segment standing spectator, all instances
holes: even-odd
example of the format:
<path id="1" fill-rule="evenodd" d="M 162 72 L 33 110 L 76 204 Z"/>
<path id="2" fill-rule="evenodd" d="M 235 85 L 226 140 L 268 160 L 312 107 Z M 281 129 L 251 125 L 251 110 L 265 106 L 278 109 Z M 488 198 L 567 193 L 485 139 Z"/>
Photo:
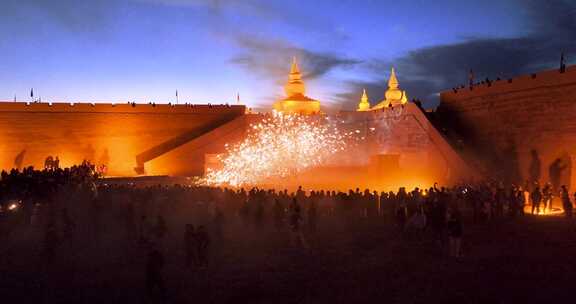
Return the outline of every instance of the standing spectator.
<path id="1" fill-rule="evenodd" d="M 520 215 L 524 216 L 525 214 L 524 208 L 525 208 L 526 201 L 524 189 L 519 188 L 516 194 L 517 205 L 519 210 Z"/>
<path id="2" fill-rule="evenodd" d="M 198 264 L 201 266 L 207 266 L 208 260 L 208 253 L 210 242 L 210 238 L 204 226 L 199 226 L 197 232 L 196 231 L 197 241 L 196 239 L 197 250 Z"/>
<path id="3" fill-rule="evenodd" d="M 46 227 L 44 238 L 44 258 L 46 263 L 48 264 L 52 263 L 56 255 L 56 250 L 58 246 L 60 240 L 56 228 L 53 223 L 48 223 Z"/>
<path id="4" fill-rule="evenodd" d="M 313 200 L 312 200 L 308 208 L 308 222 L 309 228 L 311 232 L 316 232 L 317 224 L 317 209 L 316 202 Z"/>
<path id="5" fill-rule="evenodd" d="M 184 246 L 185 252 L 185 262 L 187 267 L 198 266 L 198 262 L 197 247 L 198 249 L 197 241 L 197 237 L 194 226 L 191 224 L 187 224 L 185 228 Z"/>
<path id="6" fill-rule="evenodd" d="M 399 204 L 397 208 L 396 209 L 395 215 L 397 224 L 400 231 L 400 232 L 404 232 L 406 221 L 407 219 L 406 208 L 403 204 Z"/>
<path id="7" fill-rule="evenodd" d="M 454 208 L 449 214 L 447 224 L 447 228 L 449 243 L 449 257 L 460 258 L 461 256 L 461 241 L 463 232 L 462 225 L 459 212 Z"/>
<path id="8" fill-rule="evenodd" d="M 565 215 L 566 217 L 571 218 L 572 216 L 572 212 L 573 208 L 568 191 L 565 185 L 562 185 L 561 188 L 561 198 Z"/>
<path id="9" fill-rule="evenodd" d="M 290 220 L 291 230 L 294 232 L 298 232 L 300 228 L 301 216 L 301 209 L 298 203 L 296 198 L 293 198 L 292 203 L 290 206 Z"/>
<path id="10" fill-rule="evenodd" d="M 542 194 L 538 185 L 536 185 L 530 196 L 530 197 L 532 204 L 532 208 L 531 212 L 534 216 L 536 210 L 536 214 L 540 214 L 540 205 L 542 198 Z"/>
<path id="11" fill-rule="evenodd" d="M 224 227 L 224 221 L 225 221 L 223 213 L 219 207 L 216 207 L 214 212 L 214 216 L 212 220 L 214 237 L 218 240 L 222 240 L 224 236 L 224 231 L 223 233 Z"/>
<path id="12" fill-rule="evenodd" d="M 160 215 L 156 217 L 156 225 L 154 228 L 154 235 L 160 243 L 163 240 L 165 235 L 168 230 L 167 226 L 166 225 L 166 221 L 163 216 Z"/>
<path id="13" fill-rule="evenodd" d="M 276 198 L 274 202 L 273 210 L 274 216 L 274 222 L 276 230 L 278 231 L 282 230 L 284 223 L 285 212 L 283 207 L 279 199 Z"/>
<path id="14" fill-rule="evenodd" d="M 165 261 L 162 253 L 156 248 L 152 246 L 148 254 L 146 269 L 146 287 L 147 293 L 149 298 L 154 299 L 161 298 L 159 299 L 164 300 L 166 296 L 166 291 L 162 274 Z"/>

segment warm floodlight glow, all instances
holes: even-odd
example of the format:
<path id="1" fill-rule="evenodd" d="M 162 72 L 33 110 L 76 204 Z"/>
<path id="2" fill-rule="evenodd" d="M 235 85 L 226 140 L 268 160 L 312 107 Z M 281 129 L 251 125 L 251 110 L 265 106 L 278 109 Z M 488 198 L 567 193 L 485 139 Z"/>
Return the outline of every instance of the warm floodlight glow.
<path id="1" fill-rule="evenodd" d="M 547 216 L 558 215 L 562 215 L 564 212 L 564 210 L 560 208 L 551 208 L 553 209 L 547 208 L 541 208 L 536 214 L 536 215 L 541 216 Z M 527 213 L 531 211 L 530 209 L 528 212 L 524 211 Z"/>
<path id="2" fill-rule="evenodd" d="M 323 116 L 308 116 L 283 114 L 274 112 L 270 117 L 257 124 L 251 125 L 249 133 L 245 140 L 232 147 L 227 147 L 227 152 L 224 156 L 220 157 L 223 167 L 217 170 L 208 170 L 205 180 L 206 184 L 217 185 L 222 184 L 231 186 L 252 185 L 265 182 L 271 178 L 278 178 L 290 176 L 310 168 L 316 167 L 325 163 L 336 153 L 345 149 L 346 145 L 346 138 L 350 135 L 342 133 Z"/>
<path id="3" fill-rule="evenodd" d="M 10 204 L 8 207 L 8 209 L 12 211 L 17 209 L 18 206 L 15 204 Z"/>

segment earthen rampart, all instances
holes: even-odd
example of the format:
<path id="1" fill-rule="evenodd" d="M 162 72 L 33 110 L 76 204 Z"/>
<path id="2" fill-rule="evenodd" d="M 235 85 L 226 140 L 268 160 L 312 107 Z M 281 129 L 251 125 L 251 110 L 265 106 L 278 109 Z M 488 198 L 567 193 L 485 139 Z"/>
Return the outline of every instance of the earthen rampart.
<path id="1" fill-rule="evenodd" d="M 162 155 L 180 147 L 184 142 L 173 143 L 175 138 L 187 134 L 186 138 L 190 140 L 245 114 L 245 106 L 209 105 L 128 104 L 44 103 L 0 102 L 0 168 L 7 169 L 17 166 L 23 167 L 28 166 L 42 167 L 47 156 L 59 157 L 61 166 L 67 166 L 79 163 L 85 159 L 97 164 L 106 164 L 109 175 L 120 176 L 132 176 L 138 174 L 135 170 L 139 165 L 136 156 L 154 147 L 163 147 L 147 158 L 144 165 L 154 169 L 144 172 L 151 175 L 174 174 L 169 159 L 163 159 L 163 166 L 153 166 L 154 161 Z M 192 173 L 196 161 L 201 165 L 204 160 L 195 160 L 191 155 L 187 162 L 190 169 L 178 168 L 179 173 Z"/>
<path id="2" fill-rule="evenodd" d="M 441 93 L 441 103 L 438 109 L 438 114 L 448 127 L 462 136 L 462 140 L 467 146 L 466 150 L 472 154 L 474 158 L 484 164 L 488 171 L 495 175 L 505 176 L 512 180 L 528 180 L 537 178 L 542 182 L 550 181 L 550 177 L 557 168 L 551 167 L 556 159 L 563 161 L 560 167 L 561 183 L 576 186 L 571 171 L 572 158 L 576 155 L 576 66 L 571 66 L 562 71 L 555 69 L 498 81 L 485 81 L 472 87 L 448 90 Z M 540 160 L 540 170 L 535 171 L 538 160 Z"/>

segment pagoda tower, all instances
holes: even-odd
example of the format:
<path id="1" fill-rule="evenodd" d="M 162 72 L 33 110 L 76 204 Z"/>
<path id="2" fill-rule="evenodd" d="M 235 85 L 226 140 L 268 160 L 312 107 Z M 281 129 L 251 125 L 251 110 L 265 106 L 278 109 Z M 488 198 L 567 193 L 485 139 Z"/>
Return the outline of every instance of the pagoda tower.
<path id="1" fill-rule="evenodd" d="M 302 114 L 315 114 L 320 113 L 320 102 L 305 95 L 305 86 L 302 80 L 302 76 L 300 72 L 295 56 L 292 62 L 288 81 L 285 86 L 284 89 L 286 96 L 285 98 L 275 102 L 273 106 L 274 110 L 281 112 L 295 114 L 293 113 Z"/>
<path id="2" fill-rule="evenodd" d="M 369 111 L 370 109 L 370 105 L 367 94 L 365 89 L 364 88 L 360 103 L 358 105 L 357 111 Z"/>
<path id="3" fill-rule="evenodd" d="M 392 68 L 390 77 L 388 81 L 388 89 L 385 94 L 385 99 L 373 107 L 372 109 L 380 109 L 385 107 L 394 106 L 405 104 L 408 100 L 407 95 L 405 91 L 400 90 L 398 80 L 395 73 L 395 69 Z"/>

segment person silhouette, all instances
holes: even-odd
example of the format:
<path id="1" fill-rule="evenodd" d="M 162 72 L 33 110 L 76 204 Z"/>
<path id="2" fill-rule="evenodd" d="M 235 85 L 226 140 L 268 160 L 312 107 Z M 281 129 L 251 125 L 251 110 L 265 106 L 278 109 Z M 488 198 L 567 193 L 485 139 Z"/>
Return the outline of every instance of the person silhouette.
<path id="1" fill-rule="evenodd" d="M 308 215 L 307 213 L 308 221 L 308 225 L 311 232 L 316 232 L 317 226 L 317 206 L 315 201 L 312 201 L 309 206 L 308 209 Z"/>
<path id="2" fill-rule="evenodd" d="M 162 253 L 153 244 L 148 253 L 146 268 L 146 288 L 148 296 L 152 299 L 159 297 L 161 299 L 165 299 L 166 295 L 166 291 L 163 278 L 163 270 L 165 261 Z"/>
<path id="3" fill-rule="evenodd" d="M 275 199 L 273 208 L 274 218 L 274 222 L 276 230 L 279 231 L 282 229 L 284 222 L 285 213 L 284 208 L 281 203 L 279 199 Z"/>
<path id="4" fill-rule="evenodd" d="M 198 249 L 197 240 L 197 235 L 194 226 L 191 224 L 186 224 L 185 229 L 184 245 L 185 253 L 185 262 L 187 267 L 198 266 L 198 260 L 197 247 Z"/>
<path id="5" fill-rule="evenodd" d="M 571 218 L 572 216 L 573 206 L 571 201 L 570 200 L 570 196 L 567 188 L 564 184 L 561 187 L 561 198 L 565 215 L 566 217 Z"/>
<path id="6" fill-rule="evenodd" d="M 301 216 L 301 209 L 299 204 L 298 203 L 296 198 L 293 198 L 292 203 L 290 206 L 290 222 L 291 228 L 293 232 L 298 232 L 300 228 Z"/>
<path id="7" fill-rule="evenodd" d="M 532 192 L 531 191 L 530 197 L 532 204 L 532 208 L 531 213 L 534 214 L 535 214 L 535 210 L 537 215 L 540 213 L 540 205 L 542 198 L 542 194 L 538 185 L 537 184 Z"/>
<path id="8" fill-rule="evenodd" d="M 199 226 L 197 230 L 197 243 L 196 241 L 197 248 L 197 252 L 198 262 L 200 266 L 206 266 L 208 262 L 208 251 L 210 243 L 210 238 L 204 226 Z"/>

